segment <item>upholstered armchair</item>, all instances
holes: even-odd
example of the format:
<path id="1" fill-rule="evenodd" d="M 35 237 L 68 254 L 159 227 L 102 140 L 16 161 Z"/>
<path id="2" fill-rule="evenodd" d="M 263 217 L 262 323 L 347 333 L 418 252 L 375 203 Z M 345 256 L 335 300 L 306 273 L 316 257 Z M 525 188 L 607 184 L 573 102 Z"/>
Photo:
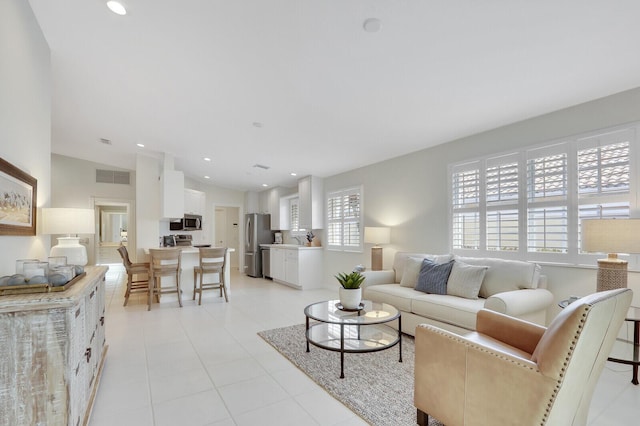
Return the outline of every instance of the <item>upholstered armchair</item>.
<path id="1" fill-rule="evenodd" d="M 596 384 L 619 331 L 632 299 L 632 290 L 618 289 L 589 295 L 569 305 L 555 318 L 547 328 L 488 310 L 481 310 L 478 314 L 476 332 L 462 336 L 428 325 L 420 325 L 416 330 L 415 376 L 414 403 L 418 412 L 418 424 L 426 426 L 431 415 L 448 426 L 465 425 L 586 425 L 590 401 Z"/>

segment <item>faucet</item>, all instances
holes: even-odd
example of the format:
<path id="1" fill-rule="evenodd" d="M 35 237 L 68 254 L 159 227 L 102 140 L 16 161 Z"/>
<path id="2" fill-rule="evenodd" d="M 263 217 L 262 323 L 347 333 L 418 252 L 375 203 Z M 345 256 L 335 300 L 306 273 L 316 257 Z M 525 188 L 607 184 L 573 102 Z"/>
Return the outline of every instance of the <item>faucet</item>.
<path id="1" fill-rule="evenodd" d="M 304 245 L 304 244 L 301 240 L 302 237 L 300 236 L 292 236 L 292 238 L 296 240 L 299 246 L 300 245 Z"/>

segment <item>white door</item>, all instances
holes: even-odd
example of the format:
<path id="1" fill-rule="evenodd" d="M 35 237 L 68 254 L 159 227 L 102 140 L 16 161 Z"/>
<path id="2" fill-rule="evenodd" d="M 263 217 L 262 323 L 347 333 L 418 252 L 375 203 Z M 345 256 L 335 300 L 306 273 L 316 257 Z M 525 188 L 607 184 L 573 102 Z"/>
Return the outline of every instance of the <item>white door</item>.
<path id="1" fill-rule="evenodd" d="M 227 212 L 226 208 L 216 207 L 215 210 L 215 233 L 214 231 L 215 239 L 215 246 L 220 247 L 227 247 Z"/>

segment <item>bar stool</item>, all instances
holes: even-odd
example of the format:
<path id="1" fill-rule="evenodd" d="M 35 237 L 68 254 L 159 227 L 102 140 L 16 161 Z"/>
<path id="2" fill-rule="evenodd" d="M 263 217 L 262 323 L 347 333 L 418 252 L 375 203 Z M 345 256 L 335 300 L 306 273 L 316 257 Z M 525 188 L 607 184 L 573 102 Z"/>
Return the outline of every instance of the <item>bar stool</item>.
<path id="1" fill-rule="evenodd" d="M 127 305 L 130 294 L 137 293 L 148 292 L 149 286 L 149 263 L 131 263 L 126 246 L 122 245 L 117 250 L 121 257 L 128 277 L 127 288 L 125 294 L 125 298 L 123 306 Z M 140 279 L 134 280 L 134 275 L 139 275 L 143 274 L 147 275 L 146 279 Z"/>
<path id="2" fill-rule="evenodd" d="M 174 249 L 148 249 L 151 257 L 150 268 L 151 273 L 150 280 L 149 302 L 148 309 L 150 311 L 153 296 L 155 295 L 159 301 L 161 294 L 173 293 L 177 293 L 178 297 L 179 306 L 182 307 L 180 284 L 181 266 L 181 249 L 178 248 Z M 161 279 L 164 276 L 171 276 L 175 278 L 175 288 L 166 287 L 162 288 Z"/>
<path id="3" fill-rule="evenodd" d="M 193 299 L 195 301 L 196 293 L 199 293 L 199 299 L 198 304 L 201 305 L 203 290 L 212 289 L 219 289 L 221 298 L 224 292 L 225 301 L 228 302 L 228 298 L 224 278 L 224 270 L 226 266 L 226 248 L 199 248 L 199 266 L 194 266 L 194 278 Z M 204 274 L 217 274 L 218 280 L 212 282 L 204 283 Z M 198 276 L 199 274 L 199 288 L 197 288 Z"/>

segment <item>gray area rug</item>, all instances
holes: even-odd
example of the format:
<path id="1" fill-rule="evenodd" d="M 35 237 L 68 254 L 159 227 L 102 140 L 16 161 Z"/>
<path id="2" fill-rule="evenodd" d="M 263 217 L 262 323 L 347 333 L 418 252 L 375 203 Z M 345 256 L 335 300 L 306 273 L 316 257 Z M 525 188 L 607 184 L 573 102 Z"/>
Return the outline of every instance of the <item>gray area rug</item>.
<path id="1" fill-rule="evenodd" d="M 394 425 L 416 425 L 416 411 L 413 405 L 414 367 L 415 350 L 413 337 L 404 335 L 402 343 L 403 363 L 398 362 L 399 354 L 397 345 L 389 349 L 374 353 L 345 354 L 344 366 L 345 378 L 340 380 L 340 353 L 326 350 L 310 345 L 310 353 L 306 353 L 305 326 L 301 324 L 292 326 L 259 332 L 258 334 L 319 385 L 370 424 L 383 426 Z M 430 419 L 429 426 L 442 426 L 440 422 Z"/>

